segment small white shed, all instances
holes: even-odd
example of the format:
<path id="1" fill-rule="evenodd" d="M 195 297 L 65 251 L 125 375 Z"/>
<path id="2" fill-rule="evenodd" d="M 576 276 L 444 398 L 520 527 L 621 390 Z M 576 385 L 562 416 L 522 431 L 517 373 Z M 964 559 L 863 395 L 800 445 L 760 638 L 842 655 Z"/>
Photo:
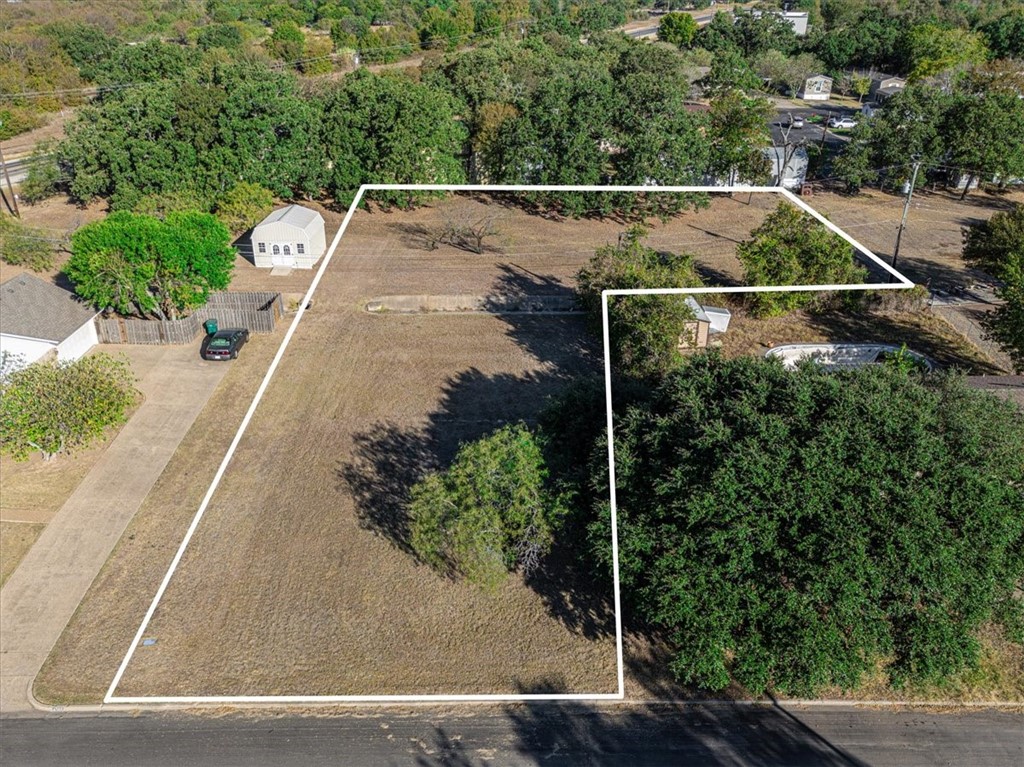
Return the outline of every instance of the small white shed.
<path id="1" fill-rule="evenodd" d="M 251 240 L 255 267 L 272 267 L 279 266 L 299 268 L 312 268 L 326 251 L 325 225 L 322 216 L 314 210 L 294 204 L 274 211 L 253 229 Z"/>
<path id="2" fill-rule="evenodd" d="M 82 356 L 98 343 L 94 319 L 98 314 L 97 310 L 81 301 L 72 293 L 58 286 L 28 274 L 19 274 L 0 285 L 0 352 L 21 357 L 26 365 L 39 360 L 52 352 L 60 362 L 74 360 Z"/>

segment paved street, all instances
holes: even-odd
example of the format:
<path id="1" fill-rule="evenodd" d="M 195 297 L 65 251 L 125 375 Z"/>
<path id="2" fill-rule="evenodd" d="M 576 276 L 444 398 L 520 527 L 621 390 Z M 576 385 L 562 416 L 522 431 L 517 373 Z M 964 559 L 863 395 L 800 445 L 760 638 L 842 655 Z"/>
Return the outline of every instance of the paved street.
<path id="1" fill-rule="evenodd" d="M 202 362 L 198 355 L 198 342 L 187 346 L 125 347 L 146 399 L 55 516 L 0 591 L 0 710 L 5 714 L 32 711 L 28 698 L 30 685 L 101 567 L 227 369 L 227 365 Z M 116 355 L 119 349 L 107 348 Z"/>
<path id="2" fill-rule="evenodd" d="M 311 718 L 200 717 L 179 714 L 4 720 L 0 760 L 4 767 L 73 765 L 77 766 L 238 765 L 418 765 L 426 767 L 445 765 L 670 765 L 674 767 L 728 765 L 784 765 L 788 767 L 846 765 L 1011 767 L 1024 764 L 1024 722 L 1020 714 L 982 711 L 954 714 L 908 711 L 819 708 L 799 711 L 744 706 L 666 707 L 653 708 L 535 705 L 448 708 L 443 711 L 422 708 L 400 713 L 375 711 Z"/>

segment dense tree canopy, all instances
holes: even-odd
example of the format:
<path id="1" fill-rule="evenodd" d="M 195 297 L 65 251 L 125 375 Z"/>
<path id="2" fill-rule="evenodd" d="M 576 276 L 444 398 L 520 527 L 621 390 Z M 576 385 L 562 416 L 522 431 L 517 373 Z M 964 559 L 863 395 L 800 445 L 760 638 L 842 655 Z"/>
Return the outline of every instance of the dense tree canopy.
<path id="1" fill-rule="evenodd" d="M 413 81 L 401 74 L 376 75 L 361 69 L 323 96 L 323 137 L 329 168 L 326 187 L 337 200 L 350 200 L 362 183 L 453 184 L 465 181 L 463 166 L 457 157 L 466 139 L 465 127 L 455 117 L 454 104 L 448 95 Z M 395 202 L 407 202 L 414 196 L 410 192 L 390 195 L 380 194 L 376 198 Z"/>
<path id="2" fill-rule="evenodd" d="M 744 270 L 744 280 L 747 285 L 764 286 L 853 284 L 863 282 L 865 270 L 854 262 L 852 245 L 788 202 L 784 201 L 737 248 L 737 254 Z M 749 299 L 755 312 L 765 316 L 784 313 L 808 304 L 819 298 L 814 292 L 785 291 L 753 293 Z"/>
<path id="3" fill-rule="evenodd" d="M 610 354 L 614 367 L 623 374 L 642 379 L 655 379 L 681 364 L 679 345 L 695 315 L 682 295 L 651 295 L 647 296 L 610 296 L 608 300 Z M 676 288 L 702 286 L 691 255 L 660 252 L 644 244 L 646 229 L 636 224 L 621 236 L 618 244 L 599 247 L 591 261 L 577 275 L 577 291 L 595 332 L 602 334 L 602 291 L 645 288 Z"/>
<path id="4" fill-rule="evenodd" d="M 673 670 L 682 682 L 719 690 L 734 680 L 755 694 L 767 689 L 805 696 L 829 686 L 854 687 L 883 660 L 893 682 L 936 682 L 978 662 L 977 629 L 987 621 L 1002 621 L 1016 642 L 1024 639 L 1022 605 L 1012 594 L 1024 577 L 1024 467 L 1018 453 L 1024 441 L 1024 418 L 1015 406 L 966 387 L 955 377 L 923 377 L 882 366 L 833 374 L 809 365 L 792 372 L 771 361 L 747 357 L 729 361 L 704 353 L 669 375 L 654 396 L 623 409 L 615 421 L 621 589 L 636 618 L 667 633 L 674 648 Z M 609 533 L 607 512 L 589 536 L 607 563 Z M 606 481 L 597 461 L 594 481 Z"/>
<path id="5" fill-rule="evenodd" d="M 140 214 L 119 212 L 80 228 L 72 237 L 72 256 L 64 270 L 74 283 L 76 293 L 102 310 L 111 309 L 121 313 L 173 319 L 205 302 L 210 291 L 226 289 L 234 264 L 234 250 L 229 247 L 230 236 L 226 227 L 210 214 L 194 212 L 170 212 L 164 220 Z"/>
<path id="6" fill-rule="evenodd" d="M 256 64 L 218 66 L 208 78 L 195 81 L 163 81 L 112 94 L 97 105 L 86 108 L 68 129 L 68 138 L 59 148 L 61 163 L 71 177 L 68 188 L 72 198 L 85 203 L 98 196 L 109 197 L 115 209 L 131 209 L 141 196 L 191 186 L 201 197 L 214 198 L 241 180 L 262 184 L 283 197 L 320 188 L 323 162 L 318 146 L 317 104 L 299 95 L 294 79 Z"/>
<path id="7" fill-rule="evenodd" d="M 1024 371 L 1024 206 L 1018 205 L 1012 211 L 996 213 L 990 220 L 971 226 L 965 231 L 963 257 L 972 265 L 983 270 L 1001 282 L 996 294 L 1005 302 L 988 315 L 986 323 L 988 330 L 1000 345 L 1011 357 L 1018 372 Z"/>

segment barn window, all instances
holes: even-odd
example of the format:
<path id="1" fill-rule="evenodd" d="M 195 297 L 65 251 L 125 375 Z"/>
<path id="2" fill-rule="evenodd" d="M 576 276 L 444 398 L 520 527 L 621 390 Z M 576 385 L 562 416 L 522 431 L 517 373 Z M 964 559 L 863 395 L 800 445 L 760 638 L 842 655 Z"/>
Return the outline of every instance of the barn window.
<path id="1" fill-rule="evenodd" d="M 296 244 L 296 252 L 301 255 L 305 254 L 305 249 L 304 244 L 300 243 Z"/>
<path id="2" fill-rule="evenodd" d="M 278 255 L 280 254 L 280 250 L 279 245 L 275 244 L 272 247 L 272 251 L 273 255 Z"/>
<path id="3" fill-rule="evenodd" d="M 290 246 L 286 244 L 286 245 L 283 246 L 283 249 L 284 255 L 291 255 L 291 250 Z"/>
<path id="4" fill-rule="evenodd" d="M 261 242 L 259 243 L 258 244 L 258 250 L 260 254 L 265 254 L 266 252 L 266 243 Z"/>

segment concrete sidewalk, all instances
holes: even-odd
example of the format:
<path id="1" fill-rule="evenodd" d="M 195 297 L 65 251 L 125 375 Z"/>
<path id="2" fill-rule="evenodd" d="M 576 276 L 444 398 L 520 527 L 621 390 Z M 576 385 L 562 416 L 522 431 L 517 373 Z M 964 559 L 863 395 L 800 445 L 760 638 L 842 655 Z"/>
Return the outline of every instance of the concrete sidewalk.
<path id="1" fill-rule="evenodd" d="M 124 351 L 130 359 L 146 399 L 61 508 L 0 591 L 0 710 L 4 715 L 31 712 L 30 687 L 58 638 L 127 526 L 227 370 L 228 364 L 203 362 L 199 357 L 197 343 L 186 346 L 120 347 L 112 352 Z"/>

